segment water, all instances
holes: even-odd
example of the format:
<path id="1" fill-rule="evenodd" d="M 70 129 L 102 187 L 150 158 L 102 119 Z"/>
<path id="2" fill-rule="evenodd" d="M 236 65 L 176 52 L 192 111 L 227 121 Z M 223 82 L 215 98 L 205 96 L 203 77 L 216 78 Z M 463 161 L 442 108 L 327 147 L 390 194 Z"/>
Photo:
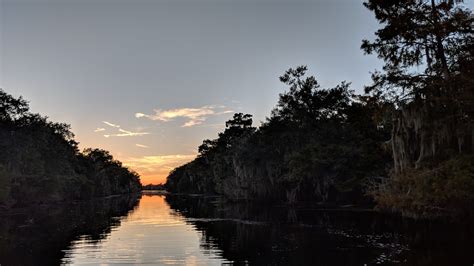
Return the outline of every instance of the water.
<path id="1" fill-rule="evenodd" d="M 106 240 L 98 242 L 85 236 L 73 241 L 65 251 L 65 256 L 61 263 L 72 264 L 127 263 L 152 264 L 183 265 L 219 265 L 227 261 L 223 259 L 219 250 L 211 249 L 203 250 L 200 246 L 200 236 L 197 232 L 195 226 L 187 222 L 185 218 L 174 213 L 161 195 L 143 195 L 138 208 L 122 219 L 120 227 L 114 227 L 108 235 Z"/>
<path id="2" fill-rule="evenodd" d="M 223 264 L 258 265 L 474 265 L 474 246 L 472 225 L 451 225 L 429 222 L 419 222 L 378 214 L 368 210 L 345 208 L 330 208 L 326 206 L 303 204 L 297 206 L 230 203 L 215 197 L 172 195 L 163 195 L 151 193 L 136 197 L 116 197 L 60 206 L 41 206 L 30 209 L 15 210 L 0 214 L 0 265 L 52 265 L 67 264 L 82 265 L 111 264 L 186 265 L 219 265 Z"/>

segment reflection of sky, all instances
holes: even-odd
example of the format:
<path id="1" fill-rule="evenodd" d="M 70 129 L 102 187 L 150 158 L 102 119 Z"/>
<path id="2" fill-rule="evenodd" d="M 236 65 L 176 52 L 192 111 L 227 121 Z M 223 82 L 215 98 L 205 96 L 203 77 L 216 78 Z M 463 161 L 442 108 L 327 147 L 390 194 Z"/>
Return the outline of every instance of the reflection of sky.
<path id="1" fill-rule="evenodd" d="M 200 248 L 199 234 L 191 225 L 187 225 L 180 216 L 173 215 L 163 196 L 154 195 L 150 196 L 144 195 L 140 201 L 138 208 L 122 221 L 120 226 L 113 229 L 109 236 L 98 243 L 92 243 L 83 237 L 73 243 L 68 251 L 64 262 L 75 264 L 116 264 L 125 263 L 148 264 L 177 265 L 220 265 L 223 261 L 215 252 L 203 251 Z"/>

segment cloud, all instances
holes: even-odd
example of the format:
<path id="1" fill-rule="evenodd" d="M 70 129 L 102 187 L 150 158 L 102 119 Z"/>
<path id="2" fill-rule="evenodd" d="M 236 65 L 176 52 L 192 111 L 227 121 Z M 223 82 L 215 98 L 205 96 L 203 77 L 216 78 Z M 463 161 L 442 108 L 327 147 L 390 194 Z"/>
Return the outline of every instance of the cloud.
<path id="1" fill-rule="evenodd" d="M 182 127 L 190 127 L 201 124 L 201 123 L 205 121 L 206 120 L 191 120 L 187 121 L 184 125 L 183 123 Z"/>
<path id="2" fill-rule="evenodd" d="M 111 127 L 120 128 L 120 125 L 114 124 L 106 121 L 102 121 L 103 123 Z"/>
<path id="3" fill-rule="evenodd" d="M 133 132 L 129 131 L 119 128 L 118 131 L 122 133 L 114 134 L 107 134 L 103 136 L 107 138 L 112 137 L 126 137 L 139 136 L 148 135 L 151 133 L 147 132 Z"/>
<path id="4" fill-rule="evenodd" d="M 120 125 L 115 124 L 105 121 L 101 121 L 105 124 L 111 127 L 116 128 L 117 128 L 120 133 L 114 134 L 108 134 L 102 135 L 107 138 L 112 137 L 128 137 L 139 136 L 148 135 L 151 133 L 147 132 L 134 132 L 123 129 L 122 129 Z M 99 132 L 107 130 L 104 128 L 98 128 L 94 131 L 97 132 Z"/>
<path id="5" fill-rule="evenodd" d="M 220 115 L 234 112 L 231 110 L 225 110 L 226 106 L 218 105 L 210 105 L 197 108 L 181 108 L 164 110 L 158 109 L 154 109 L 155 114 L 150 115 L 142 113 L 136 113 L 135 116 L 137 118 L 147 118 L 154 121 L 159 121 L 166 122 L 173 121 L 178 118 L 184 118 L 188 120 L 181 127 L 190 127 L 202 124 L 210 116 Z"/>
<path id="6" fill-rule="evenodd" d="M 149 146 L 141 144 L 135 144 L 135 146 L 142 148 L 149 148 Z"/>
<path id="7" fill-rule="evenodd" d="M 159 183 L 164 182 L 170 171 L 177 167 L 186 163 L 192 160 L 196 157 L 196 154 L 175 154 L 173 155 L 161 155 L 149 156 L 126 158 L 122 160 L 125 165 L 138 172 L 141 176 L 142 181 L 144 184 L 151 183 Z"/>

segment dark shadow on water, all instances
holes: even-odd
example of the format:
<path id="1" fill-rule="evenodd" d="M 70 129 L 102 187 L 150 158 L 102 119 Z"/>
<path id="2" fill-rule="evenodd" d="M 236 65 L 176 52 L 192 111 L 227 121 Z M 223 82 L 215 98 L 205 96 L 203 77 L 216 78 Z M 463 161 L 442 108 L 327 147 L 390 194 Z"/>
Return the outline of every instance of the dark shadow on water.
<path id="1" fill-rule="evenodd" d="M 330 208 L 318 205 L 304 204 L 295 206 L 279 205 L 265 205 L 254 203 L 230 203 L 216 197 L 173 195 L 166 195 L 166 201 L 170 206 L 173 215 L 193 226 L 200 236 L 201 251 L 206 254 L 214 254 L 236 264 L 267 265 L 417 265 L 472 265 L 474 261 L 474 236 L 473 227 L 469 225 L 456 225 L 431 222 L 421 222 L 384 215 L 367 210 L 344 208 Z M 115 197 L 65 205 L 43 206 L 28 209 L 14 210 L 0 214 L 0 264 L 5 265 L 57 265 L 61 263 L 77 239 L 86 239 L 87 244 L 101 243 L 137 207 L 139 200 L 138 196 Z M 163 193 L 156 195 L 144 195 L 144 197 L 162 197 Z"/>
<path id="2" fill-rule="evenodd" d="M 474 265 L 474 234 L 472 226 L 445 224 L 438 222 L 421 222 L 384 215 L 366 210 L 324 208 L 320 206 L 309 205 L 289 206 L 282 205 L 278 206 L 226 202 L 218 198 L 206 197 L 191 197 L 172 195 L 167 195 L 166 200 L 177 215 L 182 216 L 201 233 L 201 247 L 205 250 L 221 250 L 224 258 L 238 264 L 267 265 L 385 265 Z"/>
<path id="3" fill-rule="evenodd" d="M 59 265 L 65 254 L 64 252 L 80 235 L 92 242 L 99 242 L 108 236 L 113 228 L 120 226 L 121 220 L 132 212 L 138 203 L 140 195 L 129 195 L 125 196 L 118 196 L 68 204 L 47 205 L 11 210 L 0 215 L 0 265 Z"/>

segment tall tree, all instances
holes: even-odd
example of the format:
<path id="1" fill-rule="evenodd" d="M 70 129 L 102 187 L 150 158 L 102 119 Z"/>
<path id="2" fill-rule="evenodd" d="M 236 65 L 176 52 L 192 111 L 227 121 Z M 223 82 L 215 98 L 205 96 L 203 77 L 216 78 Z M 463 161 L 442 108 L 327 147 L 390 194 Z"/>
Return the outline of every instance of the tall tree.
<path id="1" fill-rule="evenodd" d="M 376 38 L 372 41 L 364 40 L 361 48 L 368 54 L 376 53 L 385 63 L 382 72 L 373 73 L 374 84 L 366 88 L 367 92 L 394 101 L 399 109 L 394 118 L 392 141 L 395 161 L 395 170 L 399 172 L 413 166 L 418 168 L 437 159 L 446 159 L 454 154 L 452 150 L 462 153 L 473 151 L 472 131 L 474 115 L 474 81 L 472 73 L 474 58 L 474 18 L 471 11 L 458 1 L 410 0 L 369 0 L 363 4 L 373 12 L 382 26 L 375 34 Z"/>
<path id="2" fill-rule="evenodd" d="M 314 76 L 305 77 L 307 66 L 300 66 L 294 69 L 292 68 L 286 71 L 284 75 L 279 78 L 281 82 L 289 86 L 289 90 L 287 92 L 280 94 L 280 98 L 276 107 L 272 111 L 272 119 L 276 119 L 294 123 L 298 126 L 306 126 L 317 123 L 325 119 L 339 119 L 343 118 L 343 110 L 350 104 L 351 98 L 351 92 L 349 89 L 349 83 L 343 82 L 334 88 L 328 89 L 321 89 L 320 86 Z"/>
<path id="3" fill-rule="evenodd" d="M 457 1 L 413 0 L 371 0 L 364 3 L 367 8 L 374 12 L 376 19 L 384 26 L 375 33 L 376 37 L 374 41 L 363 40 L 362 49 L 369 54 L 375 53 L 385 61 L 384 72 L 374 73 L 374 86 L 368 87 L 369 91 L 389 92 L 397 100 L 404 100 L 438 95 L 454 89 L 453 82 L 461 73 L 466 60 L 466 56 L 472 55 L 474 33 L 473 28 L 474 19 L 470 10 L 465 7 Z M 472 57 L 468 61 L 472 62 Z"/>
<path id="4" fill-rule="evenodd" d="M 474 148 L 474 18 L 472 12 L 461 1 L 415 0 L 369 0 L 363 4 L 374 13 L 381 26 L 374 41 L 363 40 L 362 49 L 368 54 L 374 53 L 386 62 L 382 72 L 373 73 L 374 84 L 365 89 L 376 98 L 383 97 L 395 103 L 391 141 L 394 161 L 394 175 L 375 189 L 374 195 L 379 207 L 399 211 L 406 215 L 415 216 L 457 214 L 468 212 L 472 213 L 474 186 L 473 156 Z"/>

